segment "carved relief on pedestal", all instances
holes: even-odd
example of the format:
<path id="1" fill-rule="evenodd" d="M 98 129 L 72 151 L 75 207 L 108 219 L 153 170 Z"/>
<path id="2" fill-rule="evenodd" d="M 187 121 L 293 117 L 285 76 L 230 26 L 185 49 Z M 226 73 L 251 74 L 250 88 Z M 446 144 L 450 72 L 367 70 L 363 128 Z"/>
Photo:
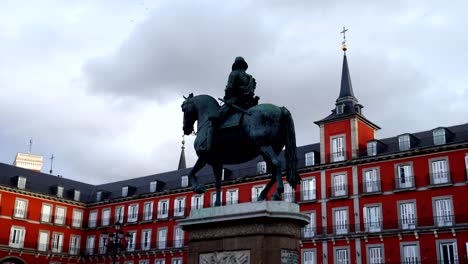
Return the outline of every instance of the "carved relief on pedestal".
<path id="1" fill-rule="evenodd" d="M 249 250 L 245 250 L 243 251 L 234 251 L 216 252 L 200 254 L 199 257 L 199 263 L 202 264 L 216 264 L 220 263 L 227 264 L 250 264 L 250 252 Z"/>

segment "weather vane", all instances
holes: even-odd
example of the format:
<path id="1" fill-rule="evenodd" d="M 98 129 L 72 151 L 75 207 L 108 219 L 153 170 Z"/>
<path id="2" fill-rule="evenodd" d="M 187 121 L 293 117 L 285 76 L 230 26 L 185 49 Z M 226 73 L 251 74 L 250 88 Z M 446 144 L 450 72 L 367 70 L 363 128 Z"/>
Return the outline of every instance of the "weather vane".
<path id="1" fill-rule="evenodd" d="M 343 34 L 342 49 L 345 53 L 347 49 L 346 40 L 346 35 L 345 35 L 348 30 L 345 26 L 343 26 L 343 30 L 339 33 Z"/>
<path id="2" fill-rule="evenodd" d="M 51 161 L 50 166 L 50 174 L 52 174 L 53 170 L 53 162 L 54 158 L 55 158 L 53 154 L 52 154 L 50 158 Z"/>
<path id="3" fill-rule="evenodd" d="M 28 143 L 27 146 L 28 144 L 28 153 L 30 154 L 32 150 L 33 141 L 32 138 L 31 138 Z"/>

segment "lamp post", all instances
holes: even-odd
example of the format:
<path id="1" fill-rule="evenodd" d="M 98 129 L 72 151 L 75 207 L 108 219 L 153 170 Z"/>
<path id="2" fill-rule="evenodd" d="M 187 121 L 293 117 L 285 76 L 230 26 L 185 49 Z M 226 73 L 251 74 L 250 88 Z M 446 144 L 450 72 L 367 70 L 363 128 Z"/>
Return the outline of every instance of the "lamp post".
<path id="1" fill-rule="evenodd" d="M 113 264 L 115 264 L 117 255 L 123 250 L 124 245 L 123 240 L 124 235 L 125 233 L 125 238 L 127 242 L 131 237 L 130 233 L 126 233 L 122 230 L 121 229 L 121 224 L 118 220 L 114 226 L 115 231 L 110 233 L 106 230 L 102 233 L 103 237 L 102 236 L 104 248 L 105 247 L 110 247 L 112 255 L 112 258 Z"/>

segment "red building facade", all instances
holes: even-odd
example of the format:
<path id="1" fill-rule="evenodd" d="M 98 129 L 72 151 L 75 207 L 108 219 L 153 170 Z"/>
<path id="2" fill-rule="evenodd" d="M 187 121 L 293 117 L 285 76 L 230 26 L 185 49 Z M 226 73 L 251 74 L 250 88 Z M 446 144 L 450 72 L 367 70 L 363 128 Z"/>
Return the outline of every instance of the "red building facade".
<path id="1" fill-rule="evenodd" d="M 320 130 L 320 143 L 298 147 L 301 184 L 295 191 L 285 183 L 284 200 L 299 204 L 302 212 L 310 216 L 310 224 L 304 228 L 301 243 L 300 262 L 304 264 L 321 263 L 468 263 L 468 208 L 464 196 L 468 190 L 468 124 L 402 135 L 379 140 L 374 137 L 379 128 L 365 117 L 352 89 L 346 55 L 344 55 L 340 93 L 330 116 L 316 122 Z M 177 220 L 188 216 L 191 210 L 212 206 L 214 202 L 214 190 L 213 177 L 207 168 L 203 169 L 199 178 L 209 187 L 205 195 L 196 195 L 190 190 L 186 176 L 189 170 L 184 168 L 174 171 L 95 186 L 0 163 L 0 263 L 55 263 L 181 264 L 186 263 L 188 235 L 178 226 Z M 222 205 L 253 202 L 268 180 L 268 169 L 262 160 L 257 159 L 245 164 L 225 167 L 222 194 Z M 115 231 L 116 223 L 122 232 L 122 247 L 118 255 L 113 257 L 113 249 L 109 237 Z"/>

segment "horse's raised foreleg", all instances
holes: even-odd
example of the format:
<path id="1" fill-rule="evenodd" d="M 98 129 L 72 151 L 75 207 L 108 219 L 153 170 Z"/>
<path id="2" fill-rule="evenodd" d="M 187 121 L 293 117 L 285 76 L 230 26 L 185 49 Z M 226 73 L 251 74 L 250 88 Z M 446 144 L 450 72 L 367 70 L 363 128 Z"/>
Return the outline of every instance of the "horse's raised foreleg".
<path id="1" fill-rule="evenodd" d="M 198 183 L 197 178 L 195 174 L 200 170 L 206 165 L 206 163 L 203 159 L 199 158 L 198 159 L 195 164 L 191 171 L 189 172 L 188 177 L 193 190 L 195 192 L 199 194 L 205 193 L 206 189 L 207 188 L 203 185 Z"/>
<path id="2" fill-rule="evenodd" d="M 215 183 L 216 193 L 215 206 L 221 206 L 221 197 L 222 171 L 222 164 L 215 164 L 213 165 L 212 166 L 213 172 L 215 176 Z"/>
<path id="3" fill-rule="evenodd" d="M 272 147 L 273 146 L 265 146 L 260 148 L 263 157 L 267 160 L 268 160 L 267 163 L 271 164 L 272 168 L 271 167 L 272 173 L 272 179 L 268 184 L 272 182 L 276 181 L 277 185 L 277 187 L 275 192 L 272 196 L 272 200 L 282 200 L 282 194 L 284 191 L 284 187 L 282 179 L 281 170 L 281 162 L 278 157 L 278 156 L 274 151 Z M 267 185 L 268 186 L 264 188 L 266 189 L 269 186 Z"/>

